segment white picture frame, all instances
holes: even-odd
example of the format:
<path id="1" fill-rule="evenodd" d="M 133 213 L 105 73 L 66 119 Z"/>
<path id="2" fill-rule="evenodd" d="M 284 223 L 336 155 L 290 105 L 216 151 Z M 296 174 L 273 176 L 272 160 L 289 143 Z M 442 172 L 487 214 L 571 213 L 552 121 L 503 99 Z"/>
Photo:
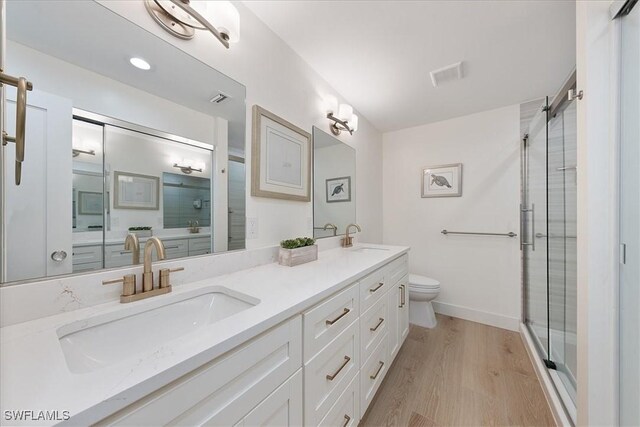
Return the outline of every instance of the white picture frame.
<path id="1" fill-rule="evenodd" d="M 312 143 L 311 134 L 257 105 L 253 106 L 252 165 L 251 196 L 307 202 L 311 202 L 311 163 Z"/>
<path id="2" fill-rule="evenodd" d="M 159 177 L 118 171 L 114 171 L 114 209 L 158 210 L 159 210 Z"/>
<path id="3" fill-rule="evenodd" d="M 103 193 L 99 192 L 78 191 L 78 215 L 103 215 Z"/>
<path id="4" fill-rule="evenodd" d="M 341 177 L 336 178 L 326 179 L 326 203 L 351 202 L 351 176 Z"/>
<path id="5" fill-rule="evenodd" d="M 444 197 L 461 197 L 462 193 L 462 163 L 455 164 L 450 164 L 426 167 L 422 168 L 421 181 L 421 185 L 422 191 L 421 198 Z"/>

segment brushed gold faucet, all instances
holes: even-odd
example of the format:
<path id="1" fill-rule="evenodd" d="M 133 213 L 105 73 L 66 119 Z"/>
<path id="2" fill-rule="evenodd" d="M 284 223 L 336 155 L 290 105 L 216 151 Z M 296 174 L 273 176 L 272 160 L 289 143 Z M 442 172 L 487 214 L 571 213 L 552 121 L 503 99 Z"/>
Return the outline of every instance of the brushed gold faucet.
<path id="1" fill-rule="evenodd" d="M 124 244 L 124 249 L 132 251 L 132 265 L 136 265 L 140 263 L 140 245 L 139 240 L 136 234 L 132 233 L 127 235 Z"/>
<path id="2" fill-rule="evenodd" d="M 360 231 L 361 233 L 361 228 L 359 225 L 352 223 L 353 224 L 349 224 L 346 228 L 346 232 L 345 236 L 342 240 L 342 246 L 346 248 L 354 246 L 353 245 L 353 237 L 349 235 L 349 231 L 351 227 L 355 227 L 359 233 Z"/>
<path id="3" fill-rule="evenodd" d="M 135 274 L 127 274 L 123 278 L 119 279 L 103 281 L 103 284 L 123 283 L 123 292 L 120 298 L 121 303 L 126 303 L 136 301 L 158 295 L 165 294 L 171 292 L 170 273 L 185 270 L 181 267 L 173 269 L 164 268 L 160 270 L 160 275 L 158 287 L 154 289 L 153 273 L 152 268 L 152 254 L 155 247 L 159 261 L 166 258 L 165 248 L 161 240 L 157 237 L 151 237 L 146 241 L 144 249 L 144 260 L 142 290 L 141 292 L 136 292 L 136 278 Z M 130 245 L 139 244 L 137 240 L 126 238 Z M 139 254 L 139 250 L 134 250 L 134 252 Z"/>
<path id="4" fill-rule="evenodd" d="M 157 237 L 150 237 L 146 242 L 144 248 L 144 265 L 142 287 L 142 292 L 147 292 L 153 290 L 152 254 L 154 248 L 156 249 L 158 260 L 164 260 L 166 257 L 165 249 L 161 240 Z"/>

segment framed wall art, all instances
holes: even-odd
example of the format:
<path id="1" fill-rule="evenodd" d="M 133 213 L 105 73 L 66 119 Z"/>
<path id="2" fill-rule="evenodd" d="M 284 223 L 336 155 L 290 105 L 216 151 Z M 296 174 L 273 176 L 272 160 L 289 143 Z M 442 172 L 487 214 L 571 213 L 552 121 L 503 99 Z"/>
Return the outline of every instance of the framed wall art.
<path id="1" fill-rule="evenodd" d="M 251 196 L 263 197 L 297 201 L 310 202 L 312 142 L 310 134 L 259 106 L 253 105 L 252 166 Z"/>
<path id="2" fill-rule="evenodd" d="M 339 177 L 339 178 L 326 179 L 326 203 L 347 202 L 351 201 L 351 177 Z"/>
<path id="3" fill-rule="evenodd" d="M 462 163 L 453 164 L 434 166 L 423 168 L 421 177 L 422 181 L 421 185 L 422 191 L 421 198 L 440 197 L 460 197 L 462 194 Z"/>
<path id="4" fill-rule="evenodd" d="M 103 194 L 100 192 L 96 192 L 78 191 L 78 214 L 83 215 L 103 215 Z"/>
<path id="5" fill-rule="evenodd" d="M 114 209 L 121 209 L 159 210 L 159 177 L 116 171 L 114 173 L 115 184 L 114 193 Z"/>

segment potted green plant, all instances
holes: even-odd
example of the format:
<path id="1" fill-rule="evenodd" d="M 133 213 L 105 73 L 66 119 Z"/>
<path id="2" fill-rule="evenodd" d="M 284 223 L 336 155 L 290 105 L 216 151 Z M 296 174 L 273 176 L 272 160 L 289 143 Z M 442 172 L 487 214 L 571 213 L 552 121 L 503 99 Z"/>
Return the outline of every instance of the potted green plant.
<path id="1" fill-rule="evenodd" d="M 150 226 L 140 226 L 136 227 L 129 227 L 128 232 L 134 234 L 139 237 L 151 237 L 152 235 L 152 227 Z"/>
<path id="2" fill-rule="evenodd" d="M 305 237 L 299 237 L 301 238 L 290 239 L 281 241 L 279 253 L 279 265 L 293 266 L 317 260 L 318 252 L 318 248 L 313 238 Z"/>

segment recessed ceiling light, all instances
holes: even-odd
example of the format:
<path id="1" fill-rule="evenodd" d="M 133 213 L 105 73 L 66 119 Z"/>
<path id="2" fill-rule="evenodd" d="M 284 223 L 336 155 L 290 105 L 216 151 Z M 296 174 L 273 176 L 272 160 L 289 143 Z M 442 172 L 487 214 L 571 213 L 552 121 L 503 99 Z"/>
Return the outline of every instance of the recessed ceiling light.
<path id="1" fill-rule="evenodd" d="M 148 62 L 141 58 L 137 57 L 134 57 L 130 58 L 130 63 L 135 67 L 142 70 L 150 70 L 151 66 Z"/>

